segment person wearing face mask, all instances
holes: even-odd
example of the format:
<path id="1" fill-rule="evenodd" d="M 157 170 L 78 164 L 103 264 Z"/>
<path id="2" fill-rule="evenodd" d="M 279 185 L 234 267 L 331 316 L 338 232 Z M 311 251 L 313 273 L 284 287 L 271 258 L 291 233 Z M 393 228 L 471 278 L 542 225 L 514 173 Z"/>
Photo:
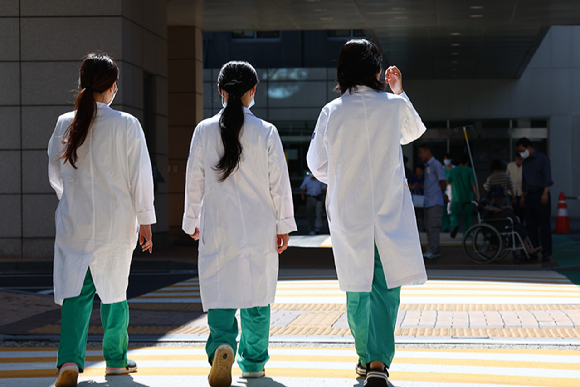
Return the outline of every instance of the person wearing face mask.
<path id="1" fill-rule="evenodd" d="M 116 63 L 107 55 L 90 53 L 84 60 L 80 69 L 75 111 L 60 116 L 48 146 L 49 164 L 49 180 L 59 199 L 55 217 L 56 229 L 54 256 L 54 301 L 62 306 L 61 333 L 57 360 L 58 376 L 54 386 L 59 387 L 76 386 L 78 375 L 84 368 L 88 330 L 95 293 L 99 294 L 101 315 L 104 331 L 102 347 L 106 366 L 105 375 L 122 375 L 137 371 L 136 362 L 127 359 L 129 313 L 126 296 L 132 253 L 139 238 L 143 251 L 153 251 L 151 224 L 156 223 L 154 201 L 152 170 L 144 134 L 139 121 L 129 114 L 113 110 L 110 106 L 118 90 L 117 84 L 119 73 Z"/>
<path id="2" fill-rule="evenodd" d="M 525 214 L 526 226 L 530 240 L 533 246 L 542 246 L 542 261 L 547 262 L 551 261 L 552 249 L 551 222 L 551 199 L 549 190 L 553 184 L 551 172 L 551 163 L 549 158 L 544 154 L 534 149 L 530 139 L 523 137 L 516 142 L 517 150 L 524 160 L 522 166 L 522 192 L 520 201 L 520 205 L 524 208 Z"/>
<path id="3" fill-rule="evenodd" d="M 274 302 L 278 272 L 278 255 L 287 249 L 290 232 L 297 230 L 294 216 L 292 194 L 285 155 L 277 129 L 273 125 L 254 116 L 250 110 L 258 83 L 257 72 L 248 62 L 228 62 L 221 68 L 218 78 L 218 90 L 226 106 L 216 115 L 199 123 L 193 134 L 186 174 L 186 192 L 183 230 L 199 242 L 198 269 L 202 304 L 207 316 L 210 331 L 205 349 L 210 363 L 209 385 L 213 387 L 229 387 L 232 380 L 231 371 L 236 351 L 239 363 L 244 378 L 259 378 L 265 376 L 264 367 L 269 358 L 268 345 L 270 322 L 270 304 Z M 238 333 L 238 322 L 235 316 L 239 308 L 242 328 L 239 348 L 236 340 Z"/>

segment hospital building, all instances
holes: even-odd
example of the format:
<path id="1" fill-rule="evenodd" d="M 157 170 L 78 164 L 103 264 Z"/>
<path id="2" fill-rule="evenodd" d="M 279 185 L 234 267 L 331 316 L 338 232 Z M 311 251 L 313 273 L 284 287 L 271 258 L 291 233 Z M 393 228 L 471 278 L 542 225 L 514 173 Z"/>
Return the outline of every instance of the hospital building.
<path id="1" fill-rule="evenodd" d="M 143 125 L 154 170 L 157 223 L 154 227 L 154 241 L 158 249 L 170 247 L 172 240 L 182 237 L 181 222 L 183 214 L 185 171 L 191 137 L 197 123 L 217 113 L 223 105 L 216 86 L 220 66 L 230 60 L 245 60 L 254 65 L 260 78 L 253 113 L 277 126 L 286 152 L 297 212 L 305 212 L 298 188 L 307 171 L 306 154 L 319 112 L 326 103 L 339 96 L 336 92 L 336 59 L 343 44 L 352 38 L 366 38 L 378 44 L 384 52 L 385 66 L 397 65 L 403 74 L 403 86 L 428 129 L 421 139 L 402 148 L 410 167 L 418 163 L 417 146 L 429 142 L 437 159 L 448 153 L 458 156 L 466 151 L 463 127 L 468 134 L 480 185 L 486 180 L 491 160 L 514 161 L 516 140 L 523 136 L 531 139 L 536 149 L 549 155 L 552 163 L 552 213 L 555 217 L 559 192 L 573 198 L 580 195 L 580 0 L 519 1 L 515 0 L 241 0 L 0 0 L 0 258 L 52 257 L 53 252 L 57 198 L 49 184 L 47 146 L 59 114 L 73 110 L 78 73 L 83 56 L 92 51 L 105 51 L 115 58 L 120 68 L 119 91 L 112 107 L 135 115 Z M 568 200 L 569 217 L 580 218 L 580 200 Z"/>

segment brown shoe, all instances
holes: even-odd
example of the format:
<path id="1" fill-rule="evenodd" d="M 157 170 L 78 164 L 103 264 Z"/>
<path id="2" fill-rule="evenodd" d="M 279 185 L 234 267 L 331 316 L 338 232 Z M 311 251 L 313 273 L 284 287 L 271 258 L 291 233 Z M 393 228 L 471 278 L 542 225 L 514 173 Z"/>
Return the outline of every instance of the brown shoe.
<path id="1" fill-rule="evenodd" d="M 216 349 L 213 360 L 212 365 L 208 379 L 210 387 L 230 387 L 232 382 L 232 367 L 234 360 L 234 351 L 229 345 L 223 344 Z"/>
<path id="2" fill-rule="evenodd" d="M 67 363 L 61 367 L 58 373 L 57 379 L 55 383 L 55 387 L 75 387 L 77 386 L 79 370 L 75 364 Z"/>

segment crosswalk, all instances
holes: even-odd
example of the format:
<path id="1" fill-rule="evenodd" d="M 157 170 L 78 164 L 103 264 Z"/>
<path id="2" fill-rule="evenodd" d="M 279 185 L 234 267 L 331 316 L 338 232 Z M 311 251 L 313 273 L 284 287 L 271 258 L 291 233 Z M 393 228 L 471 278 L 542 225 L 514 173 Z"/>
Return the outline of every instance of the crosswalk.
<path id="1" fill-rule="evenodd" d="M 418 286 L 405 286 L 401 291 L 401 304 L 465 304 L 476 303 L 499 304 L 580 304 L 580 287 L 573 284 L 564 276 L 552 271 L 499 271 L 495 270 L 457 271 L 431 270 L 426 284 Z M 345 293 L 340 290 L 335 274 L 325 274 L 309 275 L 288 273 L 280 275 L 277 287 L 276 304 L 341 304 L 345 302 Z M 198 278 L 194 278 L 155 291 L 130 300 L 133 303 L 201 303 Z"/>
<path id="2" fill-rule="evenodd" d="M 393 386 L 412 387 L 539 386 L 578 387 L 580 378 L 580 351 L 570 350 L 451 349 L 416 349 L 404 348 L 398 350 L 391 368 L 391 382 Z M 200 347 L 150 347 L 130 349 L 127 355 L 138 363 L 139 369 L 137 373 L 122 377 L 104 377 L 104 362 L 100 350 L 92 349 L 88 351 L 85 371 L 79 379 L 80 385 L 111 386 L 141 386 L 170 387 L 190 385 L 195 386 L 206 386 L 209 367 L 204 349 Z M 270 349 L 270 360 L 266 366 L 266 378 L 249 382 L 241 377 L 241 372 L 235 364 L 233 386 L 307 387 L 312 386 L 362 386 L 362 379 L 357 379 L 353 368 L 357 360 L 353 348 L 276 347 Z M 0 348 L 0 387 L 42 387 L 53 386 L 55 371 L 56 349 L 20 348 Z"/>

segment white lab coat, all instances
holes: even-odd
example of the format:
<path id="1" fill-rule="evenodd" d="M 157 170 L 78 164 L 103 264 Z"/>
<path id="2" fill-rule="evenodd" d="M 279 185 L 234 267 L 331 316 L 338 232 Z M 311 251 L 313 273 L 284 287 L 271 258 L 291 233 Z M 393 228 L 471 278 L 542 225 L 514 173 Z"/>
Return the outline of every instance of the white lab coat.
<path id="1" fill-rule="evenodd" d="M 54 302 L 61 304 L 64 299 L 79 296 L 85 276 L 89 267 L 98 295 L 103 303 L 108 304 L 126 300 L 126 292 L 132 254 L 137 242 L 138 224 L 147 225 L 155 222 L 152 170 L 144 134 L 138 120 L 131 115 L 113 110 L 105 104 L 97 102 L 97 113 L 85 141 L 77 150 L 78 159 L 76 163 L 77 169 L 59 159 L 63 146 L 63 134 L 74 119 L 75 111 L 60 116 L 48 146 L 49 164 L 49 180 L 60 201 L 55 215 L 56 231 L 54 261 Z"/>
<path id="2" fill-rule="evenodd" d="M 196 227 L 200 230 L 198 266 L 201 298 L 204 310 L 224 308 L 248 308 L 258 306 L 266 306 L 274 302 L 278 270 L 278 259 L 276 234 L 284 234 L 297 230 L 294 218 L 292 195 L 285 156 L 277 129 L 272 125 L 254 116 L 249 109 L 244 108 L 244 124 L 240 138 L 243 149 L 242 158 L 237 169 L 223 182 L 219 182 L 220 174 L 214 169 L 223 154 L 223 148 L 219 125 L 220 113 L 199 123 L 193 134 L 186 176 L 185 212 L 183 219 L 183 230 L 188 234 L 194 234 Z"/>
<path id="3" fill-rule="evenodd" d="M 406 95 L 397 96 L 389 93 L 379 92 L 364 86 L 358 86 L 358 90 L 352 93 L 347 92 L 324 107 L 320 114 L 307 156 L 308 166 L 317 179 L 328 184 L 326 204 L 335 260 L 340 287 L 343 291 L 358 292 L 371 292 L 373 275 L 374 247 L 376 243 L 384 270 L 387 286 L 393 288 L 412 283 L 424 283 L 426 276 L 412 201 L 406 180 L 401 146 L 417 139 L 424 133 L 425 127 Z"/>

